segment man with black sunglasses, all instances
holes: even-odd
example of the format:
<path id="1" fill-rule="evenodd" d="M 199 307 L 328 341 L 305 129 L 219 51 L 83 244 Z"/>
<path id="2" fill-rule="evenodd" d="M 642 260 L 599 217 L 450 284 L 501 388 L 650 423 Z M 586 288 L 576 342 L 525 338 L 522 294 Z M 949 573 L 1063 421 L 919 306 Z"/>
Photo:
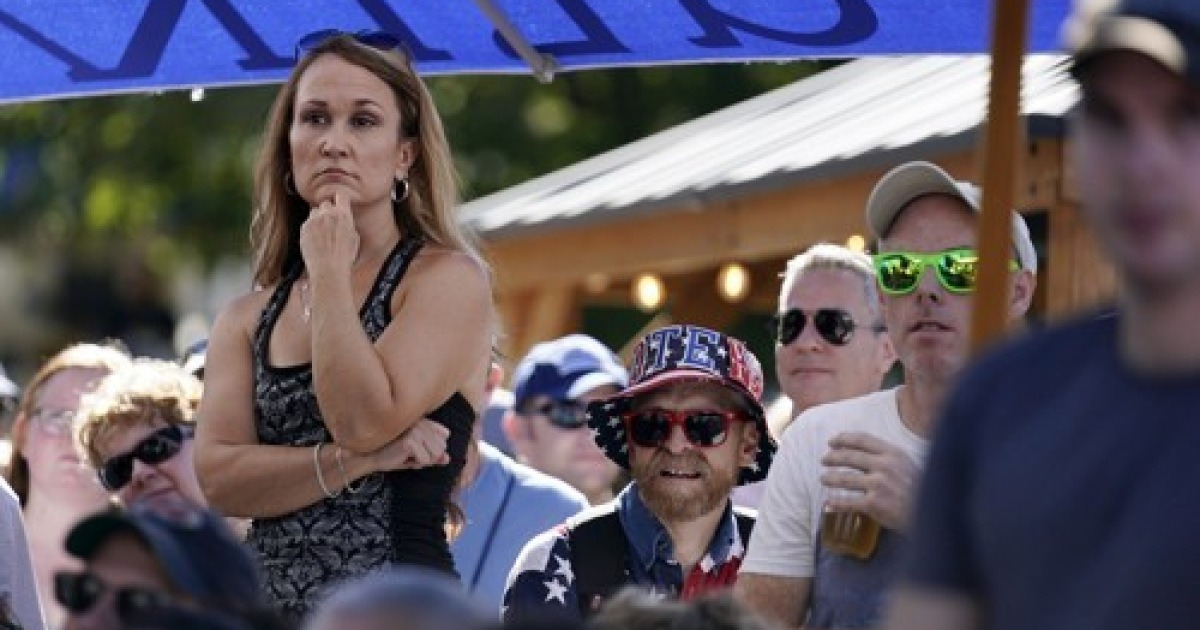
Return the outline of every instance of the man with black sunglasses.
<path id="1" fill-rule="evenodd" d="M 792 404 L 791 419 L 814 406 L 871 393 L 880 387 L 883 377 L 895 361 L 895 354 L 883 323 L 878 291 L 870 257 L 842 246 L 823 243 L 812 246 L 787 262 L 783 277 L 779 299 L 779 311 L 772 319 L 771 331 L 775 339 L 776 373 L 781 388 Z"/>
<path id="2" fill-rule="evenodd" d="M 915 515 L 912 551 L 887 627 L 902 630 L 945 630 L 1054 628 L 1058 630 L 1192 629 L 1200 618 L 1199 505 L 1192 494 L 1200 483 L 1200 334 L 1196 334 L 1200 313 L 1200 4 L 1192 0 L 1080 1 L 1063 31 L 1072 56 L 1068 68 L 1080 86 L 1080 102 L 1069 118 L 1070 167 L 1082 215 L 1116 269 L 1122 285 L 1115 309 L 1108 305 L 1010 343 L 976 362 L 955 385 L 939 423 Z"/>
<path id="3" fill-rule="evenodd" d="M 770 466 L 776 447 L 768 431 L 761 402 L 763 379 L 758 359 L 740 341 L 716 331 L 689 325 L 673 325 L 651 332 L 635 346 L 629 387 L 614 396 L 588 404 L 587 417 L 597 442 L 612 461 L 631 472 L 633 480 L 611 503 L 594 507 L 530 541 L 512 569 L 504 599 L 504 617 L 507 622 L 535 622 L 586 617 L 619 588 L 633 583 L 664 596 L 688 599 L 734 584 L 754 515 L 734 508 L 729 497 L 734 486 L 762 479 Z"/>
<path id="4" fill-rule="evenodd" d="M 583 493 L 593 506 L 611 500 L 621 477 L 621 471 L 596 447 L 586 426 L 585 409 L 587 402 L 611 396 L 626 385 L 628 376 L 615 354 L 598 340 L 584 334 L 574 334 L 535 345 L 519 363 L 514 373 L 513 405 L 503 421 L 503 428 L 518 461 L 544 473 L 563 480 Z"/>
<path id="5" fill-rule="evenodd" d="M 764 515 L 752 540 L 744 569 L 747 577 L 738 593 L 779 623 L 817 628 L 872 628 L 882 619 L 883 599 L 897 572 L 908 532 L 908 512 L 935 418 L 946 392 L 967 359 L 971 303 L 977 260 L 974 247 L 981 193 L 973 184 L 956 180 L 930 162 L 911 162 L 893 169 L 877 183 L 867 203 L 867 221 L 880 247 L 873 260 L 886 328 L 905 372 L 903 386 L 809 409 L 798 418 L 794 429 L 786 433 L 761 506 Z M 1013 322 L 1023 317 L 1034 293 L 1037 259 L 1025 222 L 1013 213 L 1014 252 L 1007 314 Z"/>

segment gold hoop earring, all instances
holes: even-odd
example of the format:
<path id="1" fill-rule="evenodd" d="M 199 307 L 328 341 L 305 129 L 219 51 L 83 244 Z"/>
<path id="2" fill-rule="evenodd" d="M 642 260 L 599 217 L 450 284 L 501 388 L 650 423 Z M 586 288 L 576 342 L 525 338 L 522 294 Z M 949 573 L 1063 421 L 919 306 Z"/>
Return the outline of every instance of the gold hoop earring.
<path id="1" fill-rule="evenodd" d="M 394 203 L 402 203 L 408 199 L 411 191 L 411 186 L 406 178 L 398 178 L 391 192 L 391 198 Z M 397 188 L 402 188 L 402 192 L 397 193 Z"/>

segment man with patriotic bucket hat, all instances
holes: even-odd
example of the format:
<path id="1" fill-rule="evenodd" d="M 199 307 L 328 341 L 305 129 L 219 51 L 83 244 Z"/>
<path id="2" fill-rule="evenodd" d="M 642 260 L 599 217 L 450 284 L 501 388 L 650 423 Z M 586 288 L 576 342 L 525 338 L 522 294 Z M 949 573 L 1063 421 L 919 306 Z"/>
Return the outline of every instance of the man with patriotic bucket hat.
<path id="1" fill-rule="evenodd" d="M 585 617 L 618 588 L 633 584 L 666 596 L 686 599 L 734 584 L 754 518 L 753 512 L 734 508 L 728 498 L 733 487 L 765 478 L 776 448 L 766 426 L 762 403 L 763 378 L 760 363 L 742 342 L 717 331 L 689 325 L 671 325 L 650 333 L 637 344 L 630 367 L 630 385 L 614 396 L 588 405 L 588 422 L 606 455 L 631 473 L 633 480 L 612 502 L 588 510 L 530 541 L 520 554 L 509 577 L 502 610 L 506 622 L 528 622 Z"/>

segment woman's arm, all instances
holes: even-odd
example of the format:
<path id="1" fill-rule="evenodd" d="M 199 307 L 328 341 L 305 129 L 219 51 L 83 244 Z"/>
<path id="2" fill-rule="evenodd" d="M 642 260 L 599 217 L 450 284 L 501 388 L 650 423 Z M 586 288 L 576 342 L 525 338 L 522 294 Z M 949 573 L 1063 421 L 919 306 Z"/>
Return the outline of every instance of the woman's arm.
<path id="1" fill-rule="evenodd" d="M 253 374 L 251 344 L 253 325 L 261 308 L 261 296 L 251 294 L 238 299 L 218 319 L 211 332 L 206 362 L 204 395 L 198 413 L 195 455 L 195 464 L 201 487 L 212 506 L 229 516 L 260 518 L 278 516 L 315 503 L 326 496 L 318 481 L 311 447 L 270 446 L 259 443 L 255 432 L 253 410 Z M 448 432 L 440 425 L 426 421 L 426 425 L 372 453 L 359 454 L 343 449 L 342 463 L 346 473 L 344 478 L 335 458 L 338 447 L 332 443 L 321 448 L 318 460 L 326 487 L 335 494 L 347 483 L 375 471 L 420 467 L 444 460 L 444 445 Z M 443 453 L 434 452 L 439 434 Z"/>
<path id="2" fill-rule="evenodd" d="M 485 270 L 466 254 L 429 246 L 410 264 L 403 293 L 398 293 L 391 324 L 373 345 L 354 316 L 347 316 L 345 309 L 352 308 L 347 279 L 333 273 L 313 275 L 312 351 L 314 386 L 327 427 L 339 445 L 359 453 L 369 453 L 388 443 L 457 392 L 463 392 L 475 409 L 480 409 L 490 353 L 493 314 L 490 287 Z"/>

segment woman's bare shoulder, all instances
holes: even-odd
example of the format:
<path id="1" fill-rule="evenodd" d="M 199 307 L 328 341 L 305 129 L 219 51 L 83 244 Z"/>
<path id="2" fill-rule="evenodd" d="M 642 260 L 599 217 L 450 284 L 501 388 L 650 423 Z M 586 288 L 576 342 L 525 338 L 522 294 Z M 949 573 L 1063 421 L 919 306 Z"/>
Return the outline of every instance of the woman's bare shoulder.
<path id="1" fill-rule="evenodd" d="M 225 325 L 248 331 L 252 331 L 275 288 L 275 286 L 264 288 L 255 288 L 230 300 L 221 312 L 219 318 Z"/>
<path id="2" fill-rule="evenodd" d="M 430 283 L 442 286 L 453 286 L 464 289 L 469 288 L 487 289 L 490 284 L 490 275 L 483 261 L 463 251 L 432 244 L 425 246 L 411 264 L 410 273 L 415 280 L 414 284 L 425 284 Z"/>

